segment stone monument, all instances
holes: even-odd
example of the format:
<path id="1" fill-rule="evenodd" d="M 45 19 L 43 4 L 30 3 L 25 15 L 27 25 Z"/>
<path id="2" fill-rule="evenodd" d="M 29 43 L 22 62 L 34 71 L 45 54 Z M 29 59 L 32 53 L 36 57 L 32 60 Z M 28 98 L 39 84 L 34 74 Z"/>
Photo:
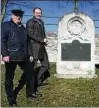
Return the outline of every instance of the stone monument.
<path id="1" fill-rule="evenodd" d="M 92 78 L 96 76 L 95 73 L 95 29 L 94 24 L 91 18 L 89 18 L 86 14 L 82 13 L 72 13 L 70 14 L 66 14 L 60 19 L 58 27 L 58 45 L 57 68 L 56 67 L 57 75 L 55 76 L 62 78 L 81 78 L 79 77 L 86 78 Z"/>

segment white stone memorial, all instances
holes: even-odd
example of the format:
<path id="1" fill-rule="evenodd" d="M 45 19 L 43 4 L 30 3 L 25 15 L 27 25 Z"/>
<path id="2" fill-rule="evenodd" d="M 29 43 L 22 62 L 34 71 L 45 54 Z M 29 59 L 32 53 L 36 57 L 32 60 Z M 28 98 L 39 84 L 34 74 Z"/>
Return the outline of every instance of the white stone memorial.
<path id="1" fill-rule="evenodd" d="M 82 13 L 77 13 L 79 14 L 73 13 L 69 14 L 66 14 L 60 19 L 58 27 L 58 47 L 57 66 L 56 68 L 57 74 L 56 76 L 60 78 L 81 78 L 79 77 L 86 78 L 92 78 L 96 76 L 95 73 L 95 29 L 94 24 L 91 18 L 89 18 L 86 14 Z"/>

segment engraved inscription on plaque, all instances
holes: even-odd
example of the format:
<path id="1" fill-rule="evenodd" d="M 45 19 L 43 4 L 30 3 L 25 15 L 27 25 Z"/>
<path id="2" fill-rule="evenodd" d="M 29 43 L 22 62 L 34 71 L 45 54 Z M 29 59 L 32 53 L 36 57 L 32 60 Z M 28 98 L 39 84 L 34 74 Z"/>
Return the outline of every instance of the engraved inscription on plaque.
<path id="1" fill-rule="evenodd" d="M 91 59 L 91 44 L 87 43 L 81 43 L 77 40 L 75 40 L 71 43 L 61 43 L 61 60 L 64 61 L 90 61 Z"/>

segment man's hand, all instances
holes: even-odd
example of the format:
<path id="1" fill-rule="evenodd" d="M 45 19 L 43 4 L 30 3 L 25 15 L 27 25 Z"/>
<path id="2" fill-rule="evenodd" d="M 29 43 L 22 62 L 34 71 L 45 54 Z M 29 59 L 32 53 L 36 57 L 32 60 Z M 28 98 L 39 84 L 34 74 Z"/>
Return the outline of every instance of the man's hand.
<path id="1" fill-rule="evenodd" d="M 9 62 L 10 61 L 10 57 L 8 56 L 6 56 L 1 59 L 5 62 Z"/>
<path id="2" fill-rule="evenodd" d="M 44 43 L 48 44 L 48 41 L 45 37 L 44 39 Z"/>
<path id="3" fill-rule="evenodd" d="M 33 62 L 33 56 L 30 56 L 29 60 L 31 61 L 29 62 Z"/>

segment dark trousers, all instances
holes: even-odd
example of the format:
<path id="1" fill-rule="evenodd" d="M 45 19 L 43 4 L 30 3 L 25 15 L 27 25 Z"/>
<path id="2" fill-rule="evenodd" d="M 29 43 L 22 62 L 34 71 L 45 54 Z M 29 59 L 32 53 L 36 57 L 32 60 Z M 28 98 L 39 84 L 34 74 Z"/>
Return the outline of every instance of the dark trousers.
<path id="1" fill-rule="evenodd" d="M 48 69 L 49 67 L 49 63 L 48 59 L 47 54 L 45 54 L 44 59 L 39 59 L 41 63 L 41 67 L 38 67 L 37 69 L 37 63 L 38 59 L 34 59 L 32 63 L 31 62 L 33 68 L 35 72 L 34 79 L 34 84 L 35 90 L 34 88 L 33 92 L 36 92 L 37 88 L 38 85 L 44 81 L 49 77 L 50 77 L 50 74 Z M 18 86 L 15 88 L 14 92 L 15 90 L 15 93 L 18 93 L 24 85 L 25 83 L 25 74 L 24 72 L 21 76 L 21 80 L 20 78 Z"/>
<path id="2" fill-rule="evenodd" d="M 49 76 L 50 78 L 50 74 L 48 68 L 49 70 L 49 63 L 47 53 L 44 53 L 44 58 L 42 59 L 34 59 L 33 62 L 34 68 L 36 72 L 38 70 L 37 78 L 38 85 L 48 78 Z M 41 64 L 41 67 L 38 69 L 37 68 L 37 61 L 39 60 Z"/>
<path id="3" fill-rule="evenodd" d="M 22 85 L 20 89 L 22 88 L 25 83 L 26 83 L 26 94 L 27 96 L 31 94 L 36 91 L 35 82 L 35 74 L 36 74 L 31 63 L 28 61 L 24 62 L 15 62 L 5 63 L 5 88 L 8 100 L 12 98 L 13 98 L 13 82 L 16 66 L 17 68 L 17 65 L 23 70 L 24 74 L 23 73 L 21 83 Z"/>

